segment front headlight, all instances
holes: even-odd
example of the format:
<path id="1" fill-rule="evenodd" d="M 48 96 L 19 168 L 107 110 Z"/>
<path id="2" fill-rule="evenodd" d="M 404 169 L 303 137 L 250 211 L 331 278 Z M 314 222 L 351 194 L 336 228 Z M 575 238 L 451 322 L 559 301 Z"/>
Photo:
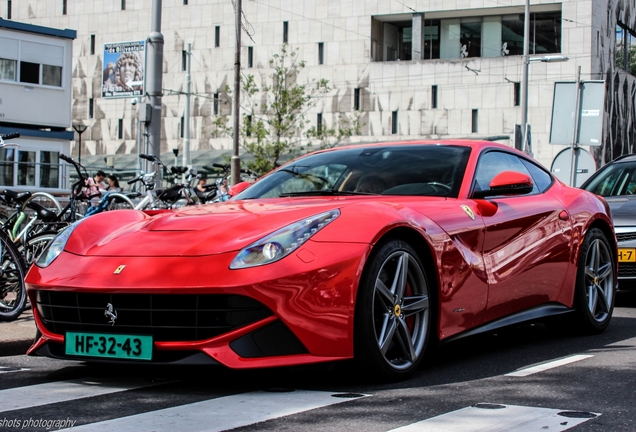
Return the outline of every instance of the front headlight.
<path id="1" fill-rule="evenodd" d="M 230 265 L 230 269 L 239 269 L 268 264 L 279 260 L 290 254 L 320 230 L 340 215 L 340 211 L 336 209 L 330 211 L 306 218 L 285 227 L 246 247 L 239 252 Z"/>
<path id="2" fill-rule="evenodd" d="M 36 260 L 35 264 L 39 267 L 46 268 L 60 255 L 72 233 L 81 220 L 68 226 L 62 231 L 49 243 Z"/>

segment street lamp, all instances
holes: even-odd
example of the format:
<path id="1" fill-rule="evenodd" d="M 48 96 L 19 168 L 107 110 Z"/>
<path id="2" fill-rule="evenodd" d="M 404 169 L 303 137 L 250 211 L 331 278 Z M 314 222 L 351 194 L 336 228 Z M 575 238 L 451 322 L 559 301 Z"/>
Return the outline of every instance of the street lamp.
<path id="1" fill-rule="evenodd" d="M 522 134 L 522 141 L 521 150 L 525 151 L 526 153 L 531 154 L 532 150 L 530 145 L 529 136 L 528 111 L 528 86 L 529 64 L 532 62 L 542 62 L 546 63 L 561 62 L 569 61 L 569 57 L 558 55 L 551 55 L 547 56 L 530 58 L 528 55 L 524 55 L 523 86 L 521 98 L 522 114 L 521 122 Z M 527 44 L 527 39 L 524 44 Z"/>
<path id="2" fill-rule="evenodd" d="M 73 129 L 77 132 L 79 136 L 78 149 L 78 163 L 81 163 L 81 148 L 82 144 L 81 138 L 82 134 L 87 128 L 87 126 L 82 124 L 73 124 Z"/>

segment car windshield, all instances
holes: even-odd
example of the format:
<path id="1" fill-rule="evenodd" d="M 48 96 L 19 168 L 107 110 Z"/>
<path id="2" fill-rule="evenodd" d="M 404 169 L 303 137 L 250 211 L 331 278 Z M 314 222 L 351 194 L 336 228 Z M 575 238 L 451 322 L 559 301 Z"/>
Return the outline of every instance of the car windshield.
<path id="1" fill-rule="evenodd" d="M 631 195 L 636 193 L 636 163 L 632 162 L 629 163 L 625 162 L 623 163 L 616 163 L 608 166 L 587 184 L 584 189 L 594 193 L 605 197 L 627 195 Z"/>
<path id="2" fill-rule="evenodd" d="M 387 146 L 357 147 L 314 154 L 300 158 L 279 168 L 236 196 L 235 199 L 248 199 L 293 196 L 328 195 L 407 195 L 457 197 L 470 151 L 470 147 L 457 145 L 405 145 L 401 146 Z"/>

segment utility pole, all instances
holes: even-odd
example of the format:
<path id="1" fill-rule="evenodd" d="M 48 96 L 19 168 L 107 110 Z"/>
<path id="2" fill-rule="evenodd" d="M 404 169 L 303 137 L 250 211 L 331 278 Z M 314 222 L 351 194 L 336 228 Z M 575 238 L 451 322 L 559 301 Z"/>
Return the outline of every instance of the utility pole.
<path id="1" fill-rule="evenodd" d="M 184 118 L 184 143 L 183 166 L 191 166 L 190 143 L 190 120 L 191 112 L 190 114 L 191 94 L 191 43 L 187 43 L 186 60 L 186 87 L 185 98 L 186 102 Z"/>
<path id="2" fill-rule="evenodd" d="M 162 84 L 163 52 L 164 38 L 161 32 L 161 18 L 162 0 L 152 0 L 151 27 L 151 31 L 147 39 L 147 57 L 148 71 L 146 85 L 148 100 L 151 107 L 151 117 L 147 128 L 148 134 L 148 138 L 152 151 L 155 156 L 159 157 L 161 153 L 161 128 Z M 161 183 L 162 172 L 159 172 L 157 183 Z"/>
<path id="3" fill-rule="evenodd" d="M 522 141 L 521 150 L 531 155 L 531 150 L 528 137 L 528 89 L 529 67 L 529 35 L 530 23 L 529 0 L 525 0 L 524 21 L 524 30 L 523 53 L 523 71 L 521 101 L 522 114 L 521 123 Z"/>
<path id="4" fill-rule="evenodd" d="M 237 184 L 240 180 L 240 168 L 239 145 L 240 117 L 240 67 L 241 45 L 241 22 L 242 4 L 241 0 L 235 0 L 236 5 L 235 18 L 236 43 L 235 56 L 234 98 L 233 138 L 233 154 L 231 160 L 231 186 Z"/>

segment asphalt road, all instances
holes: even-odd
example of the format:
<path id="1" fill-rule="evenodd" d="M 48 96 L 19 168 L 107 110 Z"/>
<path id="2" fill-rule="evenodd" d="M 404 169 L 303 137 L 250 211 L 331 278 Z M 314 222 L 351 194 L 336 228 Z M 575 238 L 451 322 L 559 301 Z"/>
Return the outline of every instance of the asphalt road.
<path id="1" fill-rule="evenodd" d="M 73 430 L 156 431 L 164 430 L 313 431 L 394 431 L 406 432 L 441 431 L 547 431 L 562 430 L 585 431 L 636 431 L 636 294 L 619 293 L 614 317 L 608 331 L 596 336 L 583 336 L 555 325 L 534 324 L 458 341 L 437 347 L 414 377 L 400 383 L 378 383 L 371 377 L 358 375 L 348 364 L 238 372 L 220 368 L 108 367 L 25 356 L 14 352 L 21 342 L 7 344 L 6 337 L 17 324 L 0 324 L 0 381 L 0 430 L 53 430 L 73 426 Z"/>

